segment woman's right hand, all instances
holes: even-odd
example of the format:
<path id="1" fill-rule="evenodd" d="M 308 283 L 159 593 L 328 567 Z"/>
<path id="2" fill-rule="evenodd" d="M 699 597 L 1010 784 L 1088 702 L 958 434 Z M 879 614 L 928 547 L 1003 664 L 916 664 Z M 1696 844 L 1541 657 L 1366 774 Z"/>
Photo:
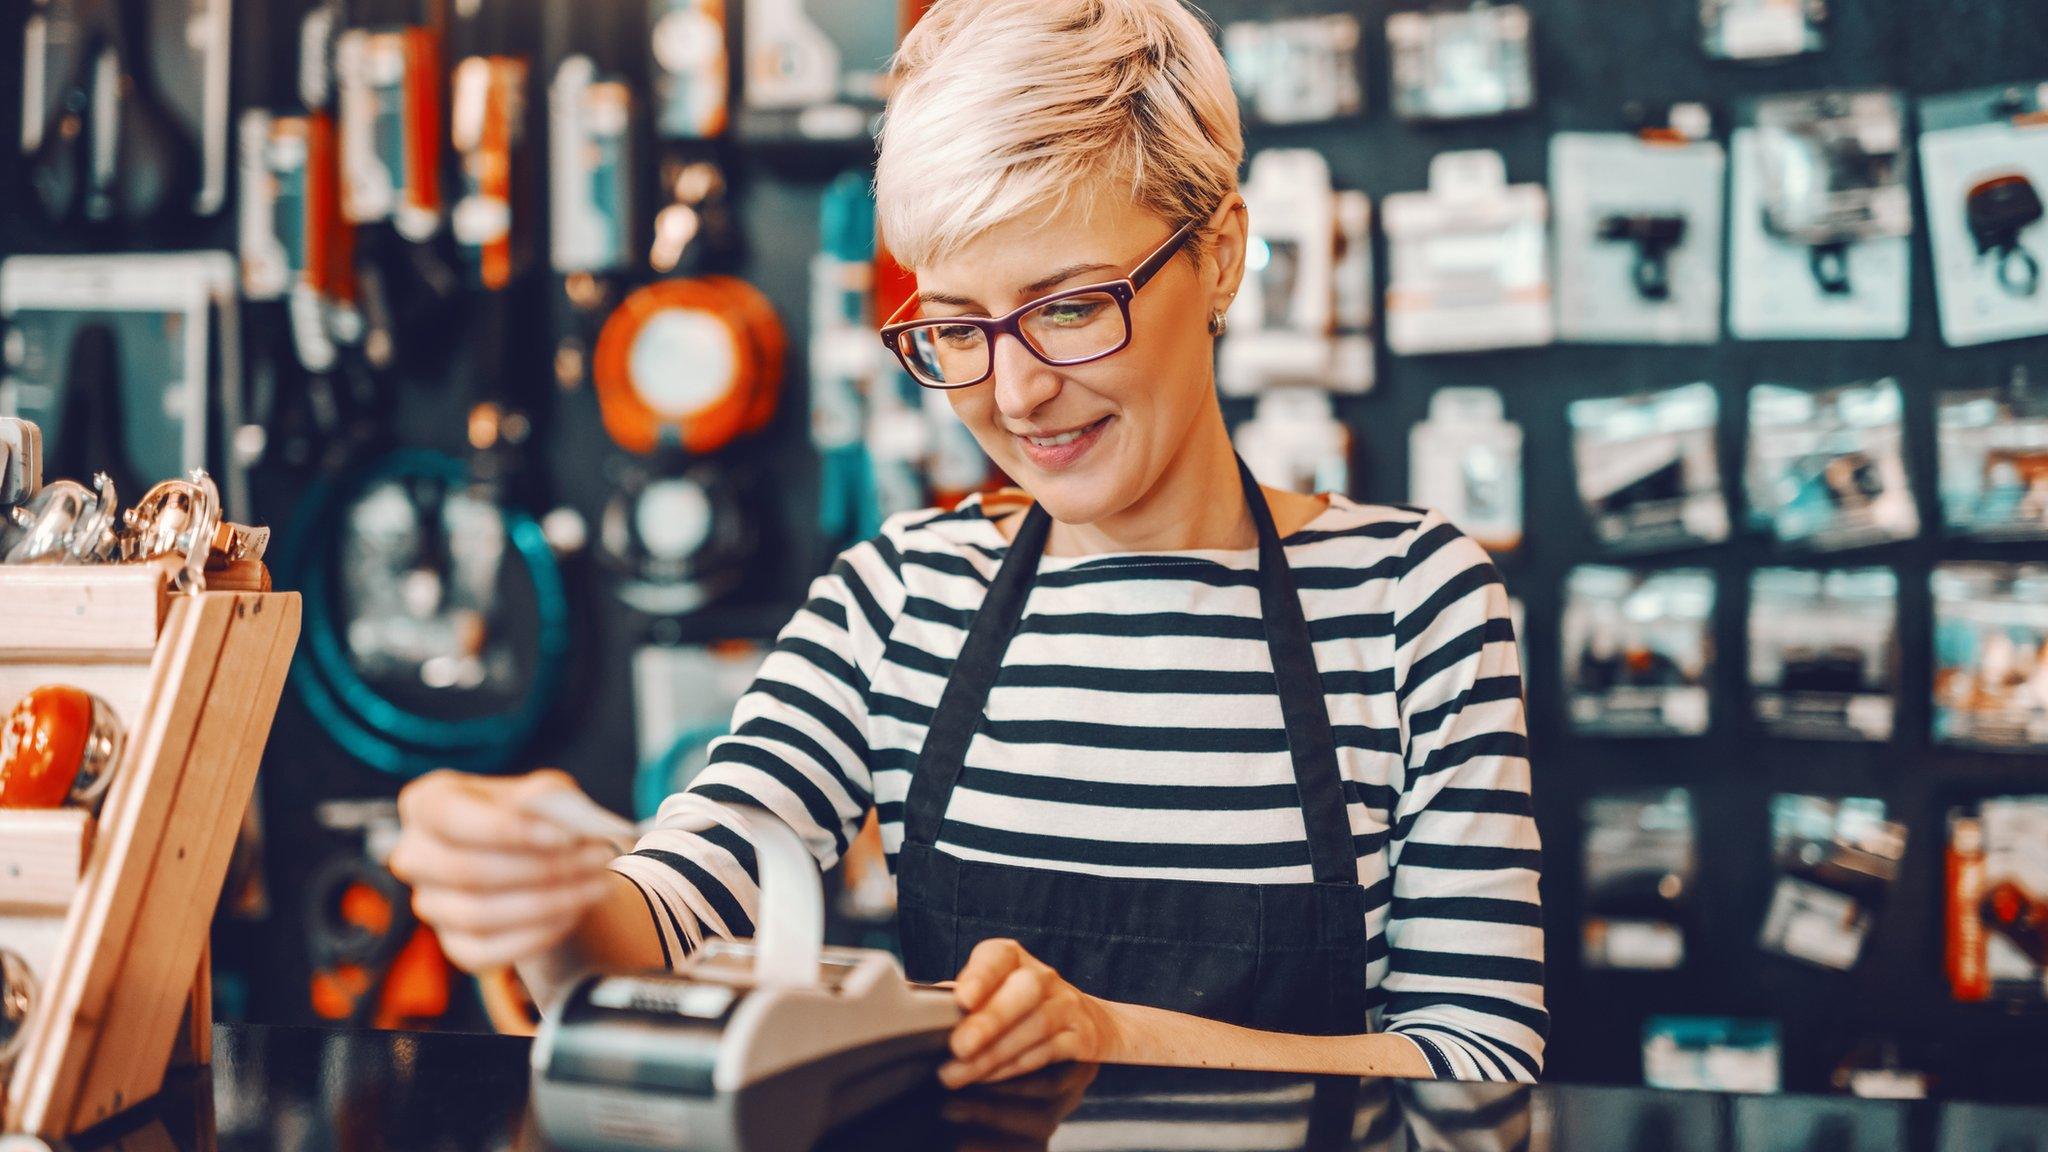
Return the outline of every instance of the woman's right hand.
<path id="1" fill-rule="evenodd" d="M 534 793 L 577 787 L 572 778 L 559 770 L 544 769 L 519 777 L 482 776 L 440 769 L 407 783 L 397 799 L 402 831 L 387 864 L 393 874 L 412 888 L 414 913 L 436 931 L 443 951 L 457 967 L 474 974 L 540 955 L 562 943 L 612 887 L 608 866 L 617 854 L 611 846 L 584 839 L 524 810 L 523 803 Z"/>

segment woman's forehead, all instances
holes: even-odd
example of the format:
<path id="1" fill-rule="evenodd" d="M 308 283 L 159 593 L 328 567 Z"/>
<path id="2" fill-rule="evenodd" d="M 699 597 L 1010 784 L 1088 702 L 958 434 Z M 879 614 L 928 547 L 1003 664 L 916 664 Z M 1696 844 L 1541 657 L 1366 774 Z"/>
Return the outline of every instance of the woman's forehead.
<path id="1" fill-rule="evenodd" d="M 1022 301 L 1092 274 L 1103 280 L 1126 275 L 1131 265 L 1157 244 L 1167 224 L 1155 214 L 1128 203 L 1099 204 L 1092 212 L 1067 208 L 1019 215 L 991 227 L 952 251 L 940 255 L 914 270 L 922 298 L 934 302 L 993 304 L 989 296 Z"/>

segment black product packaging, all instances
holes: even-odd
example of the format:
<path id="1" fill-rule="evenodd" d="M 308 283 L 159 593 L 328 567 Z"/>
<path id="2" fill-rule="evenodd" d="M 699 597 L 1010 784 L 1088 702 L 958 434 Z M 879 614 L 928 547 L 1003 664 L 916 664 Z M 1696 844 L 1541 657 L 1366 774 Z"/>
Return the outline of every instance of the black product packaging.
<path id="1" fill-rule="evenodd" d="M 1686 955 L 1690 894 L 1696 872 L 1695 825 L 1690 796 L 1684 788 L 1661 792 L 1591 797 L 1584 806 L 1584 911 L 1581 929 L 1583 963 L 1590 968 L 1665 970 L 1681 967 Z"/>
<path id="2" fill-rule="evenodd" d="M 1869 798 L 1831 798 L 1781 793 L 1772 800 L 1773 852 L 1779 875 L 1759 937 L 1761 948 L 1826 968 L 1847 971 L 1857 962 L 1877 911 L 1885 904 L 1905 851 L 1907 834 L 1904 825 L 1886 820 L 1884 802 Z"/>
<path id="3" fill-rule="evenodd" d="M 1706 732 L 1709 715 L 1708 679 L 1713 657 L 1710 626 L 1716 588 L 1713 572 L 1702 569 L 1676 569 L 1644 573 L 1608 566 L 1579 566 L 1567 576 L 1561 645 L 1571 727 L 1580 734 L 1625 736 L 1668 735 L 1696 736 Z"/>
<path id="4" fill-rule="evenodd" d="M 1712 384 L 1701 382 L 1641 395 L 1574 401 L 1569 407 L 1577 485 L 1596 537 L 1615 550 L 1635 552 L 1688 547 L 1727 539 L 1729 521 L 1716 442 L 1719 398 Z"/>
<path id="5" fill-rule="evenodd" d="M 1750 682 L 1755 717 L 1773 735 L 1819 739 L 1886 741 L 1892 736 L 1895 713 L 1897 574 L 1888 568 L 1823 571 L 1767 567 L 1752 573 L 1748 629 Z"/>

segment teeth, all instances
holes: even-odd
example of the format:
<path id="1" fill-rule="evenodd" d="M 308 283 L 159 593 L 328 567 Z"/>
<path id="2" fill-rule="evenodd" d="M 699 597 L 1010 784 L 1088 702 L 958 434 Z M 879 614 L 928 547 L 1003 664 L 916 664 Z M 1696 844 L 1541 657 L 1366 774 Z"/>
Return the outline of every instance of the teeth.
<path id="1" fill-rule="evenodd" d="M 1047 448 L 1061 446 L 1073 442 L 1093 429 L 1096 425 L 1092 424 L 1051 438 L 1027 437 L 1034 445 Z"/>

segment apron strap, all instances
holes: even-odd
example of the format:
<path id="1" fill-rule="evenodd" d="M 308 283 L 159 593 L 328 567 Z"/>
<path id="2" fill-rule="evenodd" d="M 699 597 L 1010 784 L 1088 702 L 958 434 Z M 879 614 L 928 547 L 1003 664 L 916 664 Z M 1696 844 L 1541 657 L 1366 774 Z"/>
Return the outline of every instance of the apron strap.
<path id="1" fill-rule="evenodd" d="M 1303 816 L 1313 878 L 1318 883 L 1351 885 L 1357 882 L 1356 861 L 1335 742 L 1305 614 L 1270 511 L 1257 483 L 1241 458 L 1237 462 L 1259 538 L 1259 589 L 1265 629 Z"/>
<path id="2" fill-rule="evenodd" d="M 904 842 L 930 848 L 936 838 L 973 736 L 981 722 L 1007 648 L 1018 627 L 1053 521 L 1040 503 L 1034 502 L 1026 513 L 1011 546 L 975 617 L 931 720 L 906 799 Z"/>

